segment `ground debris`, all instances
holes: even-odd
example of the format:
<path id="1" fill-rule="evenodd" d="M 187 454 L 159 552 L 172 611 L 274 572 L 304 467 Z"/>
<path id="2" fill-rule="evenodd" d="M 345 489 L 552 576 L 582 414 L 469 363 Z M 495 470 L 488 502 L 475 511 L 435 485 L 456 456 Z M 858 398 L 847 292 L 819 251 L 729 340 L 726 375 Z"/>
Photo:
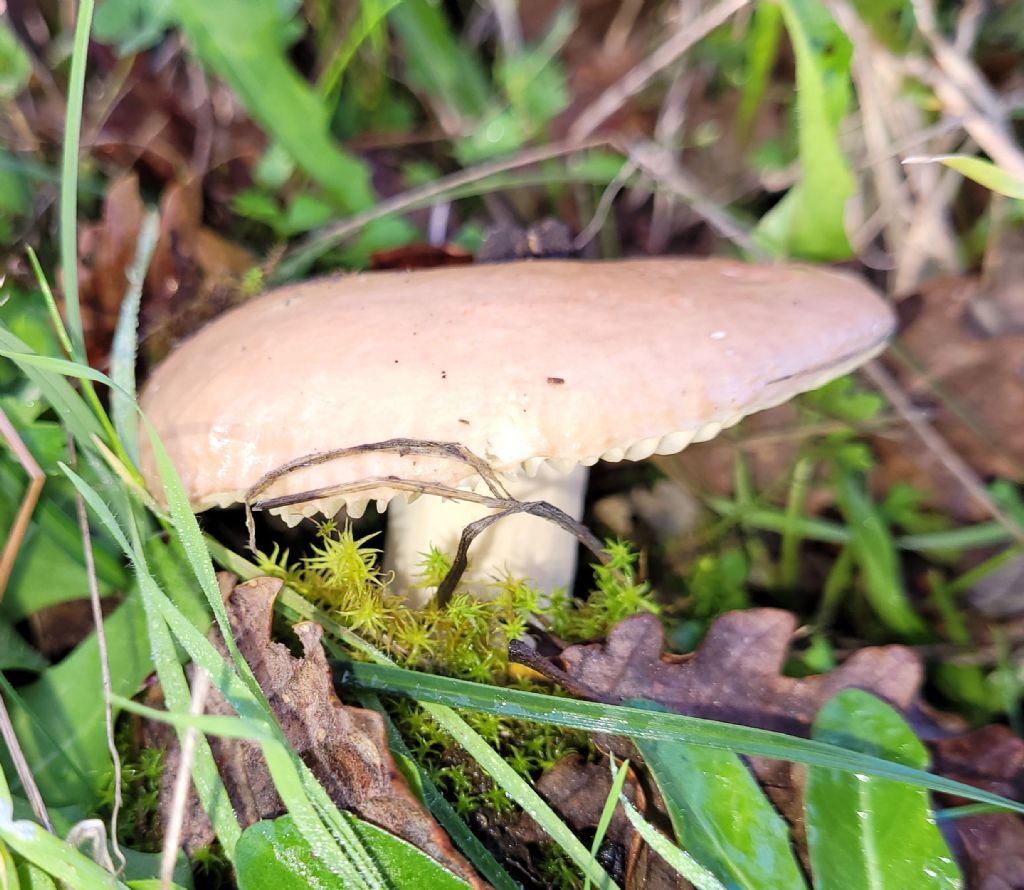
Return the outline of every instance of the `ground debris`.
<path id="1" fill-rule="evenodd" d="M 258 578 L 236 587 L 223 575 L 221 581 L 231 626 L 240 652 L 249 664 L 289 741 L 337 805 L 415 845 L 476 888 L 485 887 L 410 789 L 389 752 L 382 718 L 375 712 L 342 704 L 334 693 L 329 666 L 320 643 L 323 630 L 313 622 L 302 622 L 294 627 L 305 654 L 297 659 L 285 645 L 270 640 L 273 604 L 283 582 L 270 578 Z M 211 746 L 229 797 L 243 827 L 259 820 L 276 817 L 284 811 L 258 744 L 243 740 L 211 737 Z M 212 842 L 213 830 L 192 788 L 183 831 L 183 845 L 189 853 Z M 170 752 L 160 799 L 160 815 L 165 821 L 179 754 Z M 234 714 L 232 708 L 216 689 L 211 689 L 206 714 Z M 209 637 L 227 658 L 227 652 L 216 628 Z"/>
<path id="2" fill-rule="evenodd" d="M 566 647 L 559 656 L 576 694 L 588 689 L 595 700 L 615 702 L 638 698 L 653 700 L 682 714 L 806 736 L 821 705 L 843 689 L 860 688 L 882 698 L 901 712 L 932 752 L 934 773 L 1016 799 L 1024 799 L 1024 742 L 1005 726 L 993 725 L 969 732 L 961 720 L 933 712 L 921 701 L 922 663 L 911 649 L 897 645 L 863 648 L 829 673 L 797 678 L 785 677 L 781 672 L 797 621 L 790 613 L 775 609 L 752 609 L 724 614 L 711 625 L 702 644 L 691 654 L 680 656 L 663 652 L 664 635 L 658 618 L 648 614 L 627 617 L 612 629 L 606 642 Z M 967 887 L 994 890 L 1024 889 L 1024 820 L 1011 813 L 993 813 L 956 819 L 945 830 L 970 880 Z M 764 790 L 791 827 L 796 851 L 808 867 L 803 811 L 804 766 L 752 756 L 747 761 Z M 967 802 L 947 799 L 949 806 Z"/>
<path id="3" fill-rule="evenodd" d="M 635 615 L 616 624 L 605 643 L 569 646 L 560 655 L 568 675 L 604 699 L 650 698 L 683 714 L 805 736 L 820 706 L 844 688 L 862 688 L 879 696 L 904 713 L 915 711 L 923 667 L 911 649 L 894 645 L 861 649 L 833 672 L 802 678 L 785 677 L 781 672 L 796 621 L 790 613 L 776 609 L 754 609 L 727 613 L 712 623 L 701 646 L 691 655 L 675 656 L 662 653 L 664 638 L 659 619 L 651 614 Z"/>

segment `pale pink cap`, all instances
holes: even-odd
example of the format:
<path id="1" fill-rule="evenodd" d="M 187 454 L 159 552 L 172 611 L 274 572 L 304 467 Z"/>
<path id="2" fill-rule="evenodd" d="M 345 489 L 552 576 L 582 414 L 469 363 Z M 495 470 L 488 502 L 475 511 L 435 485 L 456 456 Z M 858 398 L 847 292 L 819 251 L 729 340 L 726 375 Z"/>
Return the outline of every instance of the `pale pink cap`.
<path id="1" fill-rule="evenodd" d="M 715 259 L 652 259 L 596 262 L 545 261 L 350 275 L 277 289 L 228 312 L 176 349 L 153 373 L 141 397 L 142 406 L 162 438 L 196 509 L 235 502 L 268 471 L 313 452 L 401 438 L 462 443 L 501 472 L 534 471 L 545 460 L 559 468 L 667 454 L 712 437 L 747 414 L 778 404 L 856 367 L 882 350 L 895 325 L 891 308 L 861 279 L 838 271 L 797 265 L 759 266 Z M 430 457 L 369 453 L 299 471 L 275 482 L 265 496 L 292 494 L 343 482 L 390 475 L 455 485 L 466 483 L 473 470 L 462 464 Z M 282 512 L 293 517 L 338 511 L 344 501 L 335 498 L 324 504 L 297 505 Z M 388 500 L 394 492 L 384 488 L 350 497 L 350 512 L 360 513 L 367 499 Z M 142 471 L 152 487 L 159 487 L 150 452 L 144 450 Z"/>

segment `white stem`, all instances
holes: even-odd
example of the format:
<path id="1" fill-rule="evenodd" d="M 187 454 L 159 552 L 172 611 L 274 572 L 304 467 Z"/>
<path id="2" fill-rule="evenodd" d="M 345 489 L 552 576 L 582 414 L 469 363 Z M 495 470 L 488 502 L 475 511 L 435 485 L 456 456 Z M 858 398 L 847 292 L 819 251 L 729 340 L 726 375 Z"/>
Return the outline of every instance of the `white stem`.
<path id="1" fill-rule="evenodd" d="M 542 518 L 521 514 L 503 517 L 475 539 L 469 550 L 470 566 L 463 579 L 468 588 L 482 598 L 495 595 L 493 580 L 507 572 L 514 577 L 525 578 L 546 594 L 558 587 L 571 589 L 575 575 L 577 541 L 572 535 Z M 385 568 L 395 573 L 395 589 L 407 593 L 410 605 L 423 606 L 430 592 L 415 587 L 424 555 L 432 546 L 454 556 L 463 529 L 470 523 L 492 512 L 477 504 L 423 496 L 411 504 L 396 498 L 389 506 Z M 520 501 L 546 501 L 576 519 L 581 518 L 588 474 L 587 468 L 580 466 L 568 474 L 559 473 L 544 463 L 534 478 L 520 476 L 503 479 L 510 494 Z"/>

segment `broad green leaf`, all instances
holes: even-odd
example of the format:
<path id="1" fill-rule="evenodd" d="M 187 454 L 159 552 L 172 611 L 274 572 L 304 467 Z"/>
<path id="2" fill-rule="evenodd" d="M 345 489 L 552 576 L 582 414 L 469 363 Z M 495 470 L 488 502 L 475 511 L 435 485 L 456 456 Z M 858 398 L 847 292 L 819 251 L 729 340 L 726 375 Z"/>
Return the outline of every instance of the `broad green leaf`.
<path id="1" fill-rule="evenodd" d="M 683 742 L 637 740 L 636 744 L 661 792 L 680 846 L 711 871 L 728 887 L 746 890 L 803 890 L 806 886 L 791 846 L 788 828 L 741 759 L 731 751 L 700 747 Z M 649 702 L 630 702 L 632 706 L 663 712 L 668 710 Z"/>
<path id="2" fill-rule="evenodd" d="M 172 0 L 172 8 L 194 49 L 205 63 L 232 86 L 249 112 L 281 147 L 348 212 L 356 212 L 374 204 L 369 169 L 363 162 L 341 149 L 328 132 L 328 109 L 312 87 L 302 79 L 287 58 L 285 39 L 289 22 L 278 4 L 268 2 L 254 3 L 247 0 Z"/>
<path id="3" fill-rule="evenodd" d="M 261 890 L 271 886 L 277 890 L 307 890 L 311 887 L 341 887 L 339 876 L 315 855 L 289 815 L 274 820 L 258 822 L 246 829 L 236 847 L 235 866 L 239 890 Z M 345 814 L 345 816 L 377 864 L 392 890 L 418 890 L 429 887 L 433 890 L 457 890 L 468 886 L 412 845 L 367 823 Z"/>
<path id="4" fill-rule="evenodd" d="M 162 852 L 143 852 L 122 846 L 121 850 L 126 860 L 126 866 L 122 878 L 132 890 L 159 890 L 159 881 L 152 878 L 159 874 Z M 172 887 L 181 890 L 192 890 L 193 886 L 192 871 L 188 860 L 183 851 L 179 849 L 174 870 Z"/>
<path id="5" fill-rule="evenodd" d="M 126 890 L 126 885 L 119 881 L 88 857 L 74 847 L 52 834 L 36 823 L 28 820 L 13 820 L 9 811 L 5 812 L 8 803 L 0 801 L 0 844 L 5 844 L 30 863 L 37 866 L 47 874 L 76 890 Z"/>
<path id="6" fill-rule="evenodd" d="M 1017 178 L 1002 168 L 983 158 L 961 155 L 936 155 L 938 156 L 906 158 L 904 164 L 939 163 L 957 171 L 966 177 L 990 190 L 1015 199 L 1024 199 L 1024 180 Z"/>
<path id="7" fill-rule="evenodd" d="M 901 566 L 894 539 L 882 516 L 871 500 L 859 475 L 835 465 L 835 488 L 840 508 L 851 532 L 850 545 L 862 574 L 865 594 L 874 611 L 890 629 L 906 635 L 920 635 L 924 629 L 924 624 L 911 605 L 904 587 Z"/>
<path id="8" fill-rule="evenodd" d="M 820 0 L 778 0 L 796 59 L 796 106 L 801 179 L 759 223 L 756 233 L 765 246 L 774 253 L 822 260 L 846 258 L 853 254 L 843 225 L 845 204 L 854 191 L 854 180 L 839 144 L 838 126 L 849 101 L 849 67 L 851 49 L 849 41 L 832 20 Z"/>
<path id="9" fill-rule="evenodd" d="M 932 815 L 927 792 L 901 783 L 815 767 L 808 771 L 805 795 L 805 807 L 808 844 L 816 890 L 844 890 L 855 887 L 867 890 L 955 890 L 962 886 L 960 873 Z M 821 709 L 812 729 L 814 738 L 919 769 L 928 767 L 928 752 L 896 710 L 866 692 L 853 689 L 839 693 Z"/>
<path id="10" fill-rule="evenodd" d="M 12 852 L 0 842 L 0 890 L 22 890 L 22 870 L 16 865 Z"/>
<path id="11" fill-rule="evenodd" d="M 95 635 L 91 635 L 60 663 L 44 671 L 38 680 L 19 690 L 20 700 L 10 707 L 12 721 L 41 793 L 48 803 L 59 805 L 96 799 L 104 777 L 109 771 L 110 759 L 105 733 L 101 675 Z M 109 647 L 111 682 L 114 693 L 131 697 L 152 668 L 139 596 L 133 592 L 103 623 L 108 639 L 119 643 Z"/>
<path id="12" fill-rule="evenodd" d="M 50 663 L 4 620 L 0 619 L 0 670 L 16 669 L 34 671 L 43 671 Z"/>
<path id="13" fill-rule="evenodd" d="M 21 701 L 12 707 L 12 719 L 44 798 L 53 805 L 94 799 L 110 767 L 104 723 L 104 709 L 97 643 L 93 634 L 57 665 L 48 669 L 33 683 L 19 690 Z M 131 697 L 154 667 L 139 590 L 131 589 L 122 605 L 105 619 L 113 693 Z M 177 606 L 202 633 L 210 622 L 193 584 L 180 581 L 173 569 L 175 560 L 182 559 L 180 551 L 154 539 L 148 552 L 162 573 Z"/>

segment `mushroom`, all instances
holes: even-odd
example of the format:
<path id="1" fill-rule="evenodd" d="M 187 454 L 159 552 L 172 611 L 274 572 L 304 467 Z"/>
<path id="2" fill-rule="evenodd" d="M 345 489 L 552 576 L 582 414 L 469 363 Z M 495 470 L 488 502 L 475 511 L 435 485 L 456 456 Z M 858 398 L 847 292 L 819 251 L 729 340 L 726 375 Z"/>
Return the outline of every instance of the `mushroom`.
<path id="1" fill-rule="evenodd" d="M 600 262 L 546 261 L 348 275 L 276 289 L 225 314 L 175 350 L 153 371 L 140 404 L 165 444 L 195 509 L 230 505 L 270 473 L 264 496 L 280 498 L 368 479 L 366 490 L 274 508 L 290 524 L 319 513 L 360 516 L 371 499 L 382 509 L 401 491 L 389 478 L 469 488 L 481 480 L 474 466 L 428 450 L 409 453 L 356 447 L 398 438 L 460 444 L 485 461 L 520 498 L 547 500 L 579 517 L 588 467 L 598 460 L 638 460 L 712 438 L 747 414 L 770 407 L 848 372 L 882 350 L 894 327 L 893 313 L 868 285 L 847 273 L 799 265 L 751 265 L 719 259 L 649 259 Z M 577 542 L 562 530 L 530 516 L 510 516 L 492 525 L 472 547 L 478 577 L 506 569 L 547 589 L 571 584 Z M 386 557 L 400 587 L 410 587 L 420 555 L 432 545 L 451 549 L 461 529 L 480 509 L 425 496 L 412 505 L 392 501 Z M 337 461 L 303 462 L 302 456 L 350 447 Z M 158 489 L 152 455 L 144 451 L 141 470 L 152 488 Z M 291 462 L 293 471 L 274 476 L 274 470 Z"/>

